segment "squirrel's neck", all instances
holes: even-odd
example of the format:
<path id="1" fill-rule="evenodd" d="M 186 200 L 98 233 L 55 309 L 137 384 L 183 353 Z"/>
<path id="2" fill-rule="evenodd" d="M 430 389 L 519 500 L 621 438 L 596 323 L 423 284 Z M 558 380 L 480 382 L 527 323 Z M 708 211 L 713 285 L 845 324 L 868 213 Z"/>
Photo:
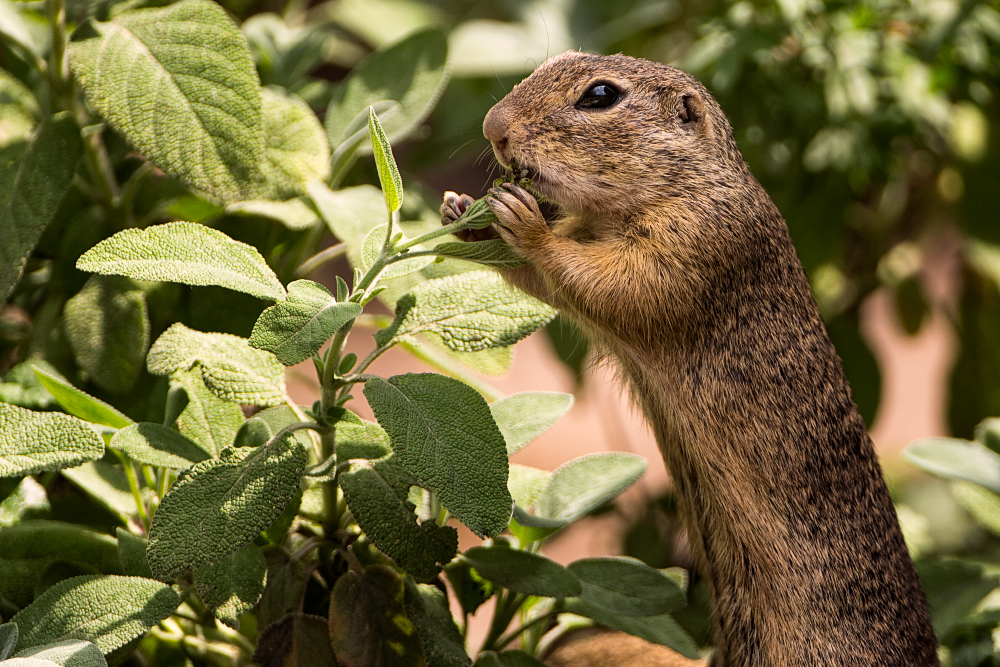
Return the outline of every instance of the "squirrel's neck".
<path id="1" fill-rule="evenodd" d="M 936 665 L 935 641 L 924 596 L 905 546 L 873 446 L 852 399 L 838 358 L 819 315 L 781 218 L 774 222 L 780 237 L 757 259 L 732 270 L 701 296 L 703 315 L 686 331 L 677 329 L 666 348 L 636 350 L 609 342 L 652 427 L 675 485 L 695 556 L 713 590 L 716 630 L 716 665 Z"/>

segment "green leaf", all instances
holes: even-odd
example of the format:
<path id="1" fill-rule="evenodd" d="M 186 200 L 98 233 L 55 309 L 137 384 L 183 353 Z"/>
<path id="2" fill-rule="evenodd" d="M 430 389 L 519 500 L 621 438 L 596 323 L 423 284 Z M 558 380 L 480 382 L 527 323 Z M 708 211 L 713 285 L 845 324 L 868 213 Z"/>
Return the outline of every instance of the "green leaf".
<path id="1" fill-rule="evenodd" d="M 1000 584 L 1000 579 L 994 574 L 987 574 L 981 565 L 956 559 L 942 559 L 933 561 L 918 561 L 915 565 L 930 607 L 932 624 L 937 635 L 944 636 L 972 611 L 982 599 Z"/>
<path id="2" fill-rule="evenodd" d="M 304 198 L 296 198 L 285 201 L 251 200 L 236 202 L 227 205 L 225 211 L 227 215 L 250 217 L 263 217 L 278 221 L 290 230 L 297 231 L 311 228 L 319 222 L 320 218 L 316 211 L 310 206 Z"/>
<path id="3" fill-rule="evenodd" d="M 505 439 L 508 456 L 521 449 L 550 427 L 572 407 L 574 400 L 573 394 L 555 392 L 539 392 L 523 392 L 505 397 L 490 404 L 491 413 Z"/>
<path id="4" fill-rule="evenodd" d="M 91 276 L 81 291 L 66 302 L 64 313 L 64 324 L 67 338 L 77 363 L 100 388 L 117 393 L 126 392 L 132 388 L 143 368 L 145 358 L 150 342 L 150 327 L 146 298 L 142 291 L 132 287 L 126 279 Z"/>
<path id="5" fill-rule="evenodd" d="M 647 468 L 647 461 L 639 456 L 624 452 L 593 453 L 574 459 L 557 468 L 535 503 L 536 515 L 543 518 L 561 520 L 569 522 L 581 517 L 614 498 L 640 478 Z"/>
<path id="6" fill-rule="evenodd" d="M 465 614 L 472 614 L 494 594 L 496 587 L 490 582 L 481 577 L 468 562 L 462 559 L 455 559 L 445 567 L 445 573 L 453 591 L 462 609 Z"/>
<path id="7" fill-rule="evenodd" d="M 563 314 L 558 314 L 545 328 L 545 332 L 553 351 L 558 358 L 570 371 L 575 387 L 581 388 L 584 377 L 584 366 L 589 356 L 590 348 L 590 343 L 578 326 L 571 320 Z"/>
<path id="8" fill-rule="evenodd" d="M 369 232 L 385 220 L 384 199 L 380 191 L 369 184 L 332 191 L 321 182 L 312 182 L 307 188 L 309 195 L 330 230 L 339 240 L 348 244 L 348 257 L 353 267 L 360 267 L 362 263 L 362 244 Z"/>
<path id="9" fill-rule="evenodd" d="M 149 371 L 154 374 L 175 376 L 197 365 L 205 384 L 216 396 L 234 403 L 246 403 L 264 406 L 276 405 L 285 402 L 284 370 L 273 354 L 250 347 L 246 339 L 228 334 L 204 333 L 190 329 L 176 322 L 160 336 L 150 350 L 147 360 Z"/>
<path id="10" fill-rule="evenodd" d="M 280 620 L 264 628 L 260 635 L 252 659 L 254 664 L 263 667 L 337 667 L 330 641 L 327 618 L 295 612 L 287 614 Z"/>
<path id="11" fill-rule="evenodd" d="M 77 269 L 108 275 L 121 275 L 140 280 L 174 282 L 197 286 L 216 285 L 264 299 L 281 300 L 287 296 L 284 287 L 254 247 L 232 239 L 220 231 L 193 222 L 172 222 L 141 229 L 126 229 L 101 242 L 83 254 L 76 263 Z"/>
<path id="12" fill-rule="evenodd" d="M 210 563 L 217 562 L 252 541 L 277 518 L 298 489 L 306 461 L 306 452 L 294 438 L 286 436 L 269 445 L 253 450 L 227 450 L 222 457 L 197 464 L 178 480 L 162 500 L 150 527 L 147 555 L 152 570 L 158 578 L 169 579 Z"/>
<path id="13" fill-rule="evenodd" d="M 53 395 L 60 406 L 70 414 L 83 420 L 115 428 L 122 428 L 131 424 L 132 420 L 110 405 L 83 392 L 66 381 L 47 372 L 34 365 L 33 370 L 40 383 Z"/>
<path id="14" fill-rule="evenodd" d="M 304 101 L 292 93 L 277 86 L 269 86 L 261 89 L 264 129 L 264 157 L 261 167 L 261 182 L 257 194 L 266 199 L 286 199 L 304 194 L 308 183 L 314 180 L 325 180 L 330 174 L 330 149 L 322 126 L 314 113 Z"/>
<path id="15" fill-rule="evenodd" d="M 0 297 L 5 302 L 19 280 L 27 259 L 56 213 L 58 205 L 68 189 L 83 152 L 79 129 L 68 112 L 63 112 L 43 121 L 38 127 L 18 163 L 9 193 L 0 196 L 0 235 L 4 240 L 0 245 Z"/>
<path id="16" fill-rule="evenodd" d="M 551 472 L 523 465 L 511 463 L 509 471 L 508 488 L 516 505 L 523 509 L 529 508 L 534 504 L 551 477 Z"/>
<path id="17" fill-rule="evenodd" d="M 354 68 L 349 76 L 337 87 L 326 113 L 326 130 L 331 145 L 343 152 L 345 143 L 362 144 L 365 133 L 356 133 L 357 128 L 352 128 L 352 121 L 372 105 L 376 105 L 384 131 L 390 143 L 395 143 L 405 138 L 430 113 L 447 84 L 447 37 L 440 29 L 416 31 L 399 42 L 378 50 Z"/>
<path id="18" fill-rule="evenodd" d="M 111 440 L 110 446 L 120 450 L 133 460 L 148 465 L 179 469 L 187 468 L 210 457 L 209 453 L 173 429 L 154 423 L 137 423 L 117 431 Z"/>
<path id="19" fill-rule="evenodd" d="M 248 189 L 261 161 L 263 150 L 262 108 L 258 77 L 244 36 L 218 4 L 204 0 L 184 0 L 168 7 L 125 11 L 106 24 L 89 18 L 74 33 L 68 48 L 71 67 L 91 106 L 138 151 L 167 173 L 192 186 L 226 199 L 236 199 Z"/>
<path id="20" fill-rule="evenodd" d="M 62 667 L 107 667 L 107 663 L 101 650 L 94 644 L 86 641 L 76 640 L 64 640 L 22 650 L 14 658 L 31 658 L 48 661 Z"/>
<path id="21" fill-rule="evenodd" d="M 499 238 L 481 241 L 471 242 L 448 242 L 439 244 L 432 249 L 439 256 L 465 260 L 474 262 L 495 268 L 516 268 L 527 265 L 528 261 L 508 244 Z"/>
<path id="22" fill-rule="evenodd" d="M 676 583 L 658 570 L 648 566 L 636 559 L 621 557 L 601 557 L 576 560 L 568 565 L 568 569 L 580 579 L 582 588 L 579 598 L 612 613 L 630 616 L 648 616 L 662 614 L 683 607 L 686 602 L 684 593 Z"/>
<path id="23" fill-rule="evenodd" d="M 363 271 L 367 271 L 374 263 L 381 252 L 386 234 L 387 224 L 382 224 L 373 228 L 363 240 L 361 254 L 361 266 Z M 379 280 L 389 280 L 410 274 L 421 269 L 434 261 L 433 256 L 421 256 L 412 258 L 400 260 L 388 265 L 379 276 Z M 403 235 L 398 243 L 407 242 L 407 238 Z"/>
<path id="24" fill-rule="evenodd" d="M 176 420 L 177 429 L 181 434 L 195 442 L 203 449 L 213 456 L 218 456 L 223 449 L 232 444 L 236 433 L 244 421 L 244 417 L 239 405 L 219 398 L 206 387 L 199 369 L 176 373 L 171 376 L 171 386 L 183 388 L 188 397 L 188 402 Z"/>
<path id="25" fill-rule="evenodd" d="M 344 461 L 355 459 L 380 459 L 392 453 L 388 434 L 376 423 L 363 420 L 346 409 L 340 408 L 336 421 L 335 442 L 338 459 Z"/>
<path id="26" fill-rule="evenodd" d="M 456 626 L 451 614 L 446 595 L 436 586 L 405 581 L 405 606 L 407 617 L 414 623 L 422 643 L 427 664 L 434 667 L 467 667 L 473 663 L 465 650 L 463 637 Z"/>
<path id="27" fill-rule="evenodd" d="M 474 547 L 466 551 L 463 556 L 476 570 L 482 577 L 512 591 L 529 595 L 560 598 L 578 596 L 581 592 L 581 583 L 573 573 L 554 561 L 537 554 L 501 546 Z"/>
<path id="28" fill-rule="evenodd" d="M 980 525 L 995 535 L 1000 535 L 1000 495 L 971 482 L 953 482 L 951 489 L 959 503 L 976 521 Z"/>
<path id="29" fill-rule="evenodd" d="M 938 476 L 972 482 L 980 485 L 995 492 L 1000 492 L 1000 455 L 979 443 L 952 438 L 925 438 L 913 442 L 903 450 L 903 457 L 912 464 L 925 471 Z"/>
<path id="30" fill-rule="evenodd" d="M 430 581 L 440 572 L 439 564 L 446 564 L 455 556 L 458 544 L 457 531 L 451 527 L 437 525 L 433 520 L 418 524 L 414 504 L 408 500 L 409 487 L 419 484 L 417 479 L 409 473 L 391 455 L 375 461 L 359 460 L 352 461 L 349 468 L 341 473 L 338 479 L 346 501 L 359 526 L 378 549 L 391 558 L 404 570 L 419 581 Z"/>
<path id="31" fill-rule="evenodd" d="M 14 4 L 6 1 L 0 3 L 0 34 L 10 39 L 12 43 L 15 43 L 25 48 L 28 52 L 44 57 L 24 18 Z"/>
<path id="32" fill-rule="evenodd" d="M 100 504 L 115 512 L 124 518 L 134 516 L 137 512 L 136 502 L 131 492 L 125 473 L 121 467 L 102 461 L 92 461 L 82 465 L 62 471 L 62 475 Z"/>
<path id="33" fill-rule="evenodd" d="M 650 642 L 668 647 L 688 658 L 700 658 L 700 652 L 696 644 L 683 628 L 668 614 L 652 616 L 624 616 L 606 611 L 580 599 L 567 599 L 564 604 L 564 611 L 590 618 L 598 624 L 636 636 Z"/>
<path id="34" fill-rule="evenodd" d="M 35 583 L 48 566 L 56 562 L 80 562 L 89 564 L 105 574 L 121 574 L 114 540 L 110 537 L 76 525 L 49 520 L 29 520 L 12 526 L 0 527 L 0 596 L 19 607 L 25 606 L 33 600 Z"/>
<path id="35" fill-rule="evenodd" d="M 92 642 L 105 654 L 123 646 L 172 614 L 181 601 L 172 588 L 154 580 L 112 575 L 87 575 L 67 579 L 55 584 L 12 618 L 21 630 L 17 650 L 72 639 Z"/>
<path id="36" fill-rule="evenodd" d="M 17 482 L 11 491 L 0 502 L 0 526 L 8 526 L 20 523 L 33 516 L 49 516 L 52 509 L 44 486 L 40 485 L 32 476 L 26 476 Z M 2 486 L 10 487 L 14 480 L 7 480 Z M 0 492 L 1 497 L 4 492 Z"/>
<path id="37" fill-rule="evenodd" d="M 48 660 L 30 657 L 23 658 L 11 658 L 3 662 L 4 667 L 62 667 L 56 663 Z"/>
<path id="38" fill-rule="evenodd" d="M 340 303 L 324 286 L 309 280 L 299 280 L 288 284 L 288 298 L 265 310 L 258 319 L 249 340 L 251 346 L 272 352 L 283 365 L 290 366 L 296 364 L 312 356 L 338 329 L 361 313 L 362 307 L 355 303 Z"/>
<path id="39" fill-rule="evenodd" d="M 143 578 L 152 579 L 153 576 L 146 557 L 147 540 L 118 526 L 116 532 L 118 543 L 118 555 L 124 574 Z"/>
<path id="40" fill-rule="evenodd" d="M 376 341 L 383 346 L 394 338 L 406 340 L 419 333 L 434 333 L 451 349 L 468 352 L 508 346 L 524 338 L 553 318 L 556 312 L 548 306 L 507 285 L 498 274 L 492 271 L 474 271 L 420 283 L 400 299 L 396 306 L 396 317 L 390 326 L 376 333 Z"/>
<path id="41" fill-rule="evenodd" d="M 472 202 L 455 222 L 460 224 L 461 229 L 483 229 L 492 225 L 498 219 L 487 201 L 486 196 Z M 474 242 L 466 245 L 477 245 L 481 242 Z"/>
<path id="42" fill-rule="evenodd" d="M 378 174 L 388 213 L 392 214 L 401 208 L 403 201 L 403 190 L 402 181 L 391 148 L 373 107 L 369 107 L 369 130 Z"/>
<path id="43" fill-rule="evenodd" d="M 407 617 L 404 611 L 404 583 L 402 578 L 389 567 L 376 565 L 366 567 L 363 576 L 351 569 L 338 578 L 330 596 L 329 627 L 331 642 L 338 665 L 378 665 L 382 667 L 409 667 L 420 664 L 421 650 L 420 641 L 413 623 Z"/>
<path id="44" fill-rule="evenodd" d="M 236 630 L 240 628 L 239 617 L 252 610 L 260 598 L 264 588 L 267 565 L 263 552 L 255 544 L 250 544 L 218 561 L 198 568 L 193 573 L 194 583 L 203 601 L 223 623 Z"/>
<path id="45" fill-rule="evenodd" d="M 104 455 L 104 442 L 94 429 L 78 419 L 64 414 L 36 412 L 15 406 L 0 403 L 0 477 L 22 476 L 44 471 L 73 467 L 84 462 L 100 458 Z"/>
<path id="46" fill-rule="evenodd" d="M 18 628 L 16 624 L 7 622 L 0 625 L 0 661 L 5 660 L 12 652 L 17 643 L 18 633 Z"/>
<path id="47" fill-rule="evenodd" d="M 988 447 L 992 451 L 1000 453 L 1000 418 L 993 417 L 985 419 L 978 423 L 974 430 L 974 439 Z"/>
<path id="48" fill-rule="evenodd" d="M 281 546 L 270 546 L 263 549 L 268 565 L 266 578 L 267 582 L 256 612 L 258 627 L 265 627 L 278 621 L 290 611 L 297 608 L 311 570 L 307 573 L 305 565 L 299 560 L 293 558 Z"/>
<path id="49" fill-rule="evenodd" d="M 487 404 L 476 391 L 458 380 L 435 374 L 404 374 L 387 379 L 373 378 L 366 383 L 364 393 L 379 422 L 389 435 L 392 448 L 402 465 L 419 479 L 422 485 L 435 493 L 448 511 L 480 537 L 497 535 L 506 527 L 513 502 L 507 489 L 508 466 L 503 437 L 494 423 Z"/>

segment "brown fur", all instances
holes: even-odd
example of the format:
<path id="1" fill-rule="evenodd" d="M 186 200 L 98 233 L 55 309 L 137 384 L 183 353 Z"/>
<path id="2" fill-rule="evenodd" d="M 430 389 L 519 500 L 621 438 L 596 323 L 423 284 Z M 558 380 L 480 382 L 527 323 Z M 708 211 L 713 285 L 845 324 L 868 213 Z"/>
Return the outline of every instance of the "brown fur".
<path id="1" fill-rule="evenodd" d="M 872 443 L 858 413 L 780 213 L 745 165 L 722 109 L 698 81 L 675 68 L 622 56 L 596 56 L 570 52 L 548 60 L 500 101 L 485 118 L 484 131 L 501 163 L 528 168 L 537 190 L 559 206 L 562 213 L 549 227 L 530 194 L 516 185 L 491 191 L 490 202 L 499 219 L 495 230 L 532 262 L 529 267 L 504 272 L 509 282 L 571 315 L 617 362 L 653 430 L 674 483 L 700 571 L 711 584 L 714 602 L 714 666 L 937 665 L 936 646 L 924 595 L 906 549 Z M 625 93 L 620 102 L 608 109 L 588 110 L 574 107 L 584 91 L 596 82 L 611 82 Z"/>

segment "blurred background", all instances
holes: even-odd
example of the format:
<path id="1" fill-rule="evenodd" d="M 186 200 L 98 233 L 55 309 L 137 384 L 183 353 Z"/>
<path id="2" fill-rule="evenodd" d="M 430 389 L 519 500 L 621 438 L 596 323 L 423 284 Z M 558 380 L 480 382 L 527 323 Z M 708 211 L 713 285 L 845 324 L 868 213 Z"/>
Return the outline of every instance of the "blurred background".
<path id="1" fill-rule="evenodd" d="M 328 0 L 223 0 L 249 39 L 262 83 L 283 86 L 301 96 L 322 117 L 340 82 L 365 56 L 421 28 L 435 26 L 448 32 L 450 81 L 428 117 L 394 149 L 408 187 L 426 212 L 435 209 L 444 189 L 480 197 L 498 172 L 480 125 L 489 108 L 547 57 L 569 49 L 632 55 L 678 66 L 700 78 L 725 109 L 748 164 L 783 212 L 863 414 L 879 449 L 912 552 L 917 559 L 961 557 L 980 568 L 944 582 L 963 584 L 999 570 L 1000 541 L 952 494 L 948 483 L 925 475 L 899 458 L 900 449 L 916 438 L 948 434 L 969 439 L 979 421 L 1000 411 L 1000 1 L 916 0 L 729 2 L 710 0 Z M 575 392 L 573 410 L 514 460 L 547 469 L 586 452 L 622 449 L 642 454 L 652 463 L 642 482 L 614 505 L 550 542 L 546 553 L 562 563 L 585 555 L 630 554 L 658 567 L 691 566 L 669 484 L 651 436 L 610 369 L 594 364 L 588 345 L 571 324 L 559 319 L 515 348 L 479 356 L 472 377 L 488 391 L 504 394 L 531 389 Z M 995 578 L 955 607 L 943 631 L 965 664 L 993 664 L 993 631 L 1000 616 Z M 26 345 L 64 371 L 73 363 L 58 333 L 45 330 L 45 306 L 36 304 L 29 321 L 7 309 L 0 330 L 0 373 L 10 370 Z M 230 309 L 218 309 L 214 293 L 211 312 L 203 312 L 192 295 L 186 320 L 197 329 L 247 334 L 264 304 L 233 294 Z M 691 606 L 682 620 L 696 638 L 704 640 L 706 592 L 695 579 Z M 70 18 L 152 4 L 148 1 L 93 2 L 68 1 Z M 429 367 L 397 348 L 381 359 L 374 372 L 386 375 Z M 292 368 L 288 380 L 294 397 L 308 405 L 317 393 L 311 368 Z M 363 159 L 344 173 L 341 185 L 377 182 L 371 162 Z M 19 69 L 17 50 L 0 43 L 0 62 L 16 77 Z M 336 274 L 349 275 L 347 262 L 328 266 L 314 278 L 329 285 Z M 0 119 L 0 149 L 15 121 L 9 114 Z M 252 224 L 242 222 L 236 237 L 254 240 Z M 295 246 L 269 237 L 266 245 L 277 250 Z M 0 26 L 14 6 L 0 0 Z M 354 336 L 359 353 L 367 350 L 365 336 Z M 196 219 L 196 203 L 186 201 L 188 219 Z M 55 231 L 41 248 L 60 246 Z M 69 268 L 63 279 L 83 283 Z"/>

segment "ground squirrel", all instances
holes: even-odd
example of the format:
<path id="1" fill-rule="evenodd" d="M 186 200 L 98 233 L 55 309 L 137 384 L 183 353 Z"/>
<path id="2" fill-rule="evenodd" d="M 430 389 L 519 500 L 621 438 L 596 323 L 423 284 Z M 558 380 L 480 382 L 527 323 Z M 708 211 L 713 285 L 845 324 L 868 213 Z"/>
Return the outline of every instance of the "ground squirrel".
<path id="1" fill-rule="evenodd" d="M 871 440 L 858 412 L 780 213 L 746 166 L 723 111 L 699 81 L 673 67 L 623 56 L 599 56 L 570 52 L 549 59 L 489 111 L 483 128 L 501 165 L 526 169 L 536 190 L 559 208 L 558 218 L 546 223 L 534 196 L 514 183 L 492 189 L 487 200 L 499 219 L 492 229 L 530 261 L 527 267 L 502 272 L 509 282 L 568 314 L 613 358 L 652 428 L 673 481 L 699 569 L 710 583 L 714 602 L 714 666 L 936 666 L 936 643 L 923 593 L 905 545 Z M 470 200 L 448 192 L 441 213 L 453 220 Z M 594 657 L 589 664 L 613 664 L 613 656 Z"/>

